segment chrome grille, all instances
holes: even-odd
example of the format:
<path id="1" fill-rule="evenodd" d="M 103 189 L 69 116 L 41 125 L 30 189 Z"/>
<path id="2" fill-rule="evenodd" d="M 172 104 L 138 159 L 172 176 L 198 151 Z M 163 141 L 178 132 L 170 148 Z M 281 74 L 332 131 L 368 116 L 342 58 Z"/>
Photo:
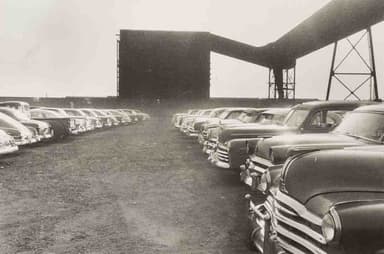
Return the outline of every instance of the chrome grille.
<path id="1" fill-rule="evenodd" d="M 275 205 L 275 216 L 277 223 L 275 229 L 280 246 L 282 248 L 289 253 L 303 253 L 326 254 L 326 243 L 321 231 L 321 218 L 320 218 L 306 210 L 305 206 L 281 192 L 278 192 L 276 196 Z"/>
<path id="2" fill-rule="evenodd" d="M 217 151 L 218 160 L 224 162 L 229 163 L 229 155 L 228 150 L 219 145 L 217 147 L 216 153 Z"/>

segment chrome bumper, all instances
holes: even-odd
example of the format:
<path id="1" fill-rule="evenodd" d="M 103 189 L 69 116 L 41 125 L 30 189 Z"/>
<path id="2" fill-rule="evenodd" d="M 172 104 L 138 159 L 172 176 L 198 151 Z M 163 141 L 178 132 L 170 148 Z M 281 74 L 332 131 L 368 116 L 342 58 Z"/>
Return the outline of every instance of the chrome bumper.
<path id="1" fill-rule="evenodd" d="M 19 149 L 17 145 L 6 145 L 8 146 L 0 147 L 0 155 L 3 155 L 12 153 L 18 151 Z"/>
<path id="2" fill-rule="evenodd" d="M 208 156 L 208 161 L 211 161 L 209 162 L 217 167 L 225 169 L 229 169 L 230 167 L 230 166 L 229 162 L 226 162 L 219 160 L 219 156 L 220 156 L 217 151 L 212 151 L 209 157 Z"/>
<path id="3" fill-rule="evenodd" d="M 286 253 L 280 246 L 275 228 L 276 228 L 276 220 L 274 219 L 273 206 L 273 200 L 268 199 L 263 203 L 258 205 L 254 204 L 249 198 L 249 203 L 248 218 L 252 227 L 252 233 L 250 236 L 250 240 L 253 241 L 255 246 L 260 253 L 267 254 L 284 254 Z"/>

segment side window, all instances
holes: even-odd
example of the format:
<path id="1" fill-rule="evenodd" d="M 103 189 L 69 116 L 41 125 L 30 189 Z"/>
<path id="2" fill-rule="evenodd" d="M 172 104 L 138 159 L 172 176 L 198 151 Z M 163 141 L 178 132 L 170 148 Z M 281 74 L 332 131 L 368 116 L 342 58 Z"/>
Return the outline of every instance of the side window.
<path id="1" fill-rule="evenodd" d="M 337 126 L 340 123 L 344 116 L 346 112 L 347 111 L 339 110 L 330 110 L 327 112 L 326 123 L 329 125 L 333 127 Z"/>
<path id="2" fill-rule="evenodd" d="M 34 118 L 43 118 L 42 113 L 38 112 L 31 112 L 31 116 Z"/>
<path id="3" fill-rule="evenodd" d="M 322 126 L 322 122 L 324 121 L 322 121 L 324 113 L 324 111 L 319 111 L 315 113 L 312 117 L 310 121 L 309 127 L 310 126 L 312 128 L 321 128 Z"/>
<path id="4" fill-rule="evenodd" d="M 316 112 L 312 117 L 311 121 L 310 122 L 310 128 L 314 128 L 329 129 L 336 127 L 341 121 L 345 112 L 346 111 L 336 110 L 324 110 L 322 111 Z"/>

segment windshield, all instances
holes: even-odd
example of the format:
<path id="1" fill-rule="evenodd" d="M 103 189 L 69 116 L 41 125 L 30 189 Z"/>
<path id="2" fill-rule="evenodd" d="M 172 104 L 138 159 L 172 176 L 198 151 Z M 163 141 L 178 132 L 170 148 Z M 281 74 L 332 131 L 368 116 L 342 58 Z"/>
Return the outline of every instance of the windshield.
<path id="1" fill-rule="evenodd" d="M 27 116 L 19 111 L 14 111 L 12 112 L 13 114 L 18 120 L 23 121 L 28 121 L 29 119 Z"/>
<path id="2" fill-rule="evenodd" d="M 229 113 L 225 119 L 238 119 L 242 112 L 243 111 L 233 111 L 229 112 Z"/>
<path id="3" fill-rule="evenodd" d="M 303 109 L 300 109 L 296 110 L 291 110 L 288 114 L 284 122 L 284 125 L 290 127 L 298 127 L 304 122 L 306 118 L 309 113 L 309 110 Z"/>
<path id="4" fill-rule="evenodd" d="M 242 112 L 238 118 L 241 122 L 248 123 L 255 123 L 259 121 L 259 118 L 260 112 Z"/>
<path id="5" fill-rule="evenodd" d="M 83 115 L 79 112 L 75 110 L 65 110 L 66 113 L 71 116 L 81 116 Z"/>
<path id="6" fill-rule="evenodd" d="M 204 114 L 201 115 L 205 116 L 209 116 L 211 112 L 211 110 L 208 110 L 202 113 Z"/>
<path id="7" fill-rule="evenodd" d="M 20 130 L 24 130 L 27 128 L 19 122 L 15 120 L 7 115 L 3 113 L 0 113 L 0 127 L 11 128 L 16 128 Z"/>
<path id="8" fill-rule="evenodd" d="M 221 113 L 225 110 L 219 109 L 215 109 L 217 110 L 212 110 L 212 113 L 211 111 L 210 117 L 219 117 Z"/>
<path id="9" fill-rule="evenodd" d="M 378 141 L 382 142 L 384 135 L 384 115 L 378 113 L 356 112 L 348 113 L 339 125 L 334 131 L 334 132 L 365 138 L 372 140 Z"/>

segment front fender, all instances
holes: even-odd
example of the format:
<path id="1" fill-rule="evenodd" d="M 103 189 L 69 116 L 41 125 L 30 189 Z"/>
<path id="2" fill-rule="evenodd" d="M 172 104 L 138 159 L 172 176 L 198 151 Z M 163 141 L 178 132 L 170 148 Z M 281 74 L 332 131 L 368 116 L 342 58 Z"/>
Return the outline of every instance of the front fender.
<path id="1" fill-rule="evenodd" d="M 246 151 L 246 145 L 247 139 L 233 139 L 228 142 L 229 154 L 229 159 L 231 168 L 236 168 L 236 169 L 240 168 L 240 165 L 244 164 L 246 159 L 248 158 L 248 155 Z"/>
<path id="2" fill-rule="evenodd" d="M 340 218 L 342 228 L 340 242 L 346 253 L 358 254 L 369 253 L 383 253 L 384 245 L 384 200 L 376 200 L 374 201 L 361 201 L 342 203 L 335 206 Z"/>

